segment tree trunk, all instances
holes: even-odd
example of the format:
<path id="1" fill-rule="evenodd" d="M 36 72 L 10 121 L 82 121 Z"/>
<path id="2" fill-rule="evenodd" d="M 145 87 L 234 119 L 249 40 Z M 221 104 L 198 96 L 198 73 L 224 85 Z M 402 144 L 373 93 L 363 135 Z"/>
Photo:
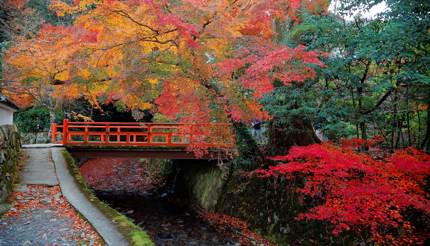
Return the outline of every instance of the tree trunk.
<path id="1" fill-rule="evenodd" d="M 406 114 L 407 132 L 408 142 L 408 146 L 412 146 L 411 130 L 410 121 L 410 114 L 409 97 L 409 87 L 407 87 L 406 90 Z"/>
<path id="2" fill-rule="evenodd" d="M 418 126 L 417 141 L 417 147 L 421 142 L 421 119 L 419 107 L 417 102 L 416 104 L 416 110 L 417 114 Z"/>
<path id="3" fill-rule="evenodd" d="M 430 97 L 429 95 L 427 110 L 427 119 L 426 123 L 427 125 L 426 129 L 426 133 L 423 141 L 421 145 L 421 148 L 428 153 L 430 153 Z"/>
<path id="4" fill-rule="evenodd" d="M 391 137 L 391 149 L 395 149 L 396 147 L 396 135 L 398 121 L 397 116 L 397 90 L 396 92 L 395 90 L 392 104 L 393 108 L 393 113 Z"/>
<path id="5" fill-rule="evenodd" d="M 50 120 L 50 124 L 48 134 L 48 139 L 51 139 L 52 131 L 51 127 L 53 123 L 55 123 L 56 116 L 54 111 L 50 109 L 49 112 Z"/>
<path id="6" fill-rule="evenodd" d="M 288 125 L 275 125 L 276 118 L 270 122 L 269 131 L 269 151 L 271 155 L 280 155 L 287 154 L 288 150 L 293 146 L 304 146 L 321 142 L 321 140 L 317 137 L 314 129 L 312 125 L 310 120 L 305 118 L 296 118 Z"/>
<path id="7" fill-rule="evenodd" d="M 367 132 L 366 123 L 363 121 L 361 122 L 360 123 L 361 137 L 363 140 L 367 140 Z"/>

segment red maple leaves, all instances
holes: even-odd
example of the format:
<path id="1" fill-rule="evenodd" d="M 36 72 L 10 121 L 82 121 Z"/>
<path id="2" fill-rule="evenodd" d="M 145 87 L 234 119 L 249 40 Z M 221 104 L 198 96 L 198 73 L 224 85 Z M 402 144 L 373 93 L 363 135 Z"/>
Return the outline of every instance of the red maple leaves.
<path id="1" fill-rule="evenodd" d="M 430 216 L 430 203 L 423 188 L 424 180 L 430 173 L 430 156 L 420 151 L 411 148 L 397 151 L 386 161 L 376 161 L 366 154 L 354 152 L 351 148 L 337 147 L 331 144 L 326 143 L 312 145 L 305 147 L 293 147 L 287 156 L 278 156 L 271 159 L 283 162 L 266 170 L 257 170 L 259 174 L 266 177 L 283 175 L 287 177 L 305 177 L 306 181 L 303 188 L 299 188 L 298 192 L 323 203 L 314 207 L 307 212 L 298 215 L 298 219 L 326 221 L 334 225 L 332 233 L 336 235 L 344 231 L 353 230 L 357 233 L 363 233 L 370 232 L 372 239 L 376 242 L 407 243 L 418 242 L 424 240 L 414 233 L 414 229 L 411 222 L 403 215 L 406 210 L 412 208 Z"/>
<path id="2" fill-rule="evenodd" d="M 236 53 L 235 58 L 225 60 L 217 64 L 219 76 L 231 77 L 232 72 L 236 71 L 244 67 L 244 71 L 238 78 L 245 88 L 255 91 L 254 95 L 257 99 L 270 92 L 274 89 L 273 84 L 275 80 L 281 81 L 284 85 L 288 85 L 294 82 L 301 83 L 308 79 L 315 78 L 317 72 L 309 65 L 313 65 L 322 67 L 323 63 L 319 59 L 319 53 L 314 51 L 307 51 L 304 46 L 300 46 L 293 48 L 273 45 L 265 47 L 258 45 L 245 48 Z"/>
<path id="3" fill-rule="evenodd" d="M 263 245 L 272 246 L 273 244 L 256 233 L 252 231 L 249 227 L 247 223 L 235 217 L 229 216 L 229 215 L 212 212 L 201 210 L 199 214 L 200 216 L 211 223 L 212 225 L 216 226 L 216 229 L 222 232 L 234 232 L 238 235 L 236 239 L 243 245 L 252 245 L 257 243 Z M 239 236 L 241 233 L 243 236 Z"/>

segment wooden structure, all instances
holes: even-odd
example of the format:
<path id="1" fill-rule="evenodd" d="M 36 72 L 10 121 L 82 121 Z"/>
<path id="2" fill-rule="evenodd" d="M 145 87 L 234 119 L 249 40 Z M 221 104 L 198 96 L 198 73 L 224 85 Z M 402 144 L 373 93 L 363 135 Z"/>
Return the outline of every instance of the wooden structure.
<path id="1" fill-rule="evenodd" d="M 62 125 L 52 124 L 52 143 L 64 145 L 66 147 L 90 148 L 99 147 L 124 148 L 142 149 L 143 148 L 176 148 L 185 149 L 194 145 L 206 147 L 210 149 L 229 149 L 233 148 L 235 143 L 233 130 L 231 124 L 223 123 L 191 124 L 161 123 L 145 123 L 97 122 L 69 122 L 66 118 Z"/>

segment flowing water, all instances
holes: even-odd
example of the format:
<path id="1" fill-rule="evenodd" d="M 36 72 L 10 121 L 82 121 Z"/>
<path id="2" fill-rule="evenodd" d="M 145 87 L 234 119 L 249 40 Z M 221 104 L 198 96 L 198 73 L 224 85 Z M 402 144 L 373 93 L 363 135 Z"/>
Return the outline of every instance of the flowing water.
<path id="1" fill-rule="evenodd" d="M 80 168 L 82 174 L 91 188 L 95 191 L 98 197 L 126 216 L 132 219 L 148 233 L 156 244 L 163 246 L 173 245 L 177 246 L 188 245 L 216 246 L 247 245 L 255 245 L 239 233 L 230 228 L 222 228 L 212 225 L 210 221 L 200 216 L 190 208 L 188 202 L 175 185 L 178 172 L 172 172 L 163 182 L 157 181 L 155 173 L 148 163 L 128 158 L 98 158 L 86 161 Z"/>
<path id="2" fill-rule="evenodd" d="M 241 245 L 227 234 L 218 232 L 215 227 L 208 222 L 198 216 L 191 210 L 185 207 L 181 206 L 179 202 L 171 196 L 164 193 L 160 195 L 154 194 L 150 194 L 143 196 L 112 196 L 105 194 L 98 196 L 103 200 L 122 213 L 131 218 L 140 226 L 149 233 L 156 245 L 179 245 L 205 245 L 209 246 L 222 245 Z"/>

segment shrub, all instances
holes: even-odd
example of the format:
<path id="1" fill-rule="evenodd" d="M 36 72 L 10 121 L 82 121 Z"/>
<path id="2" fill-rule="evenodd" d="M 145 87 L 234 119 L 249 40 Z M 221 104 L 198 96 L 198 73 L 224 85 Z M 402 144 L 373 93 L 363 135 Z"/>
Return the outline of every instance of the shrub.
<path id="1" fill-rule="evenodd" d="M 367 240 L 365 235 L 371 235 L 368 239 L 378 243 L 412 244 L 424 241 L 425 235 L 416 233 L 413 220 L 405 214 L 413 210 L 413 214 L 426 218 L 427 224 L 430 213 L 430 202 L 426 193 L 423 188 L 426 178 L 430 173 L 430 156 L 415 149 L 398 150 L 387 160 L 379 161 L 373 159 L 366 153 L 356 153 L 351 147 L 338 147 L 328 143 L 299 147 L 293 147 L 287 156 L 278 156 L 271 158 L 281 164 L 264 169 L 256 170 L 261 177 L 285 176 L 289 179 L 300 177 L 305 180 L 304 185 L 296 190 L 303 196 L 302 202 L 310 199 L 319 203 L 304 213 L 298 214 L 297 219 L 302 220 L 315 220 L 328 222 L 333 225 L 332 232 L 336 236 L 345 231 L 349 231 Z"/>

